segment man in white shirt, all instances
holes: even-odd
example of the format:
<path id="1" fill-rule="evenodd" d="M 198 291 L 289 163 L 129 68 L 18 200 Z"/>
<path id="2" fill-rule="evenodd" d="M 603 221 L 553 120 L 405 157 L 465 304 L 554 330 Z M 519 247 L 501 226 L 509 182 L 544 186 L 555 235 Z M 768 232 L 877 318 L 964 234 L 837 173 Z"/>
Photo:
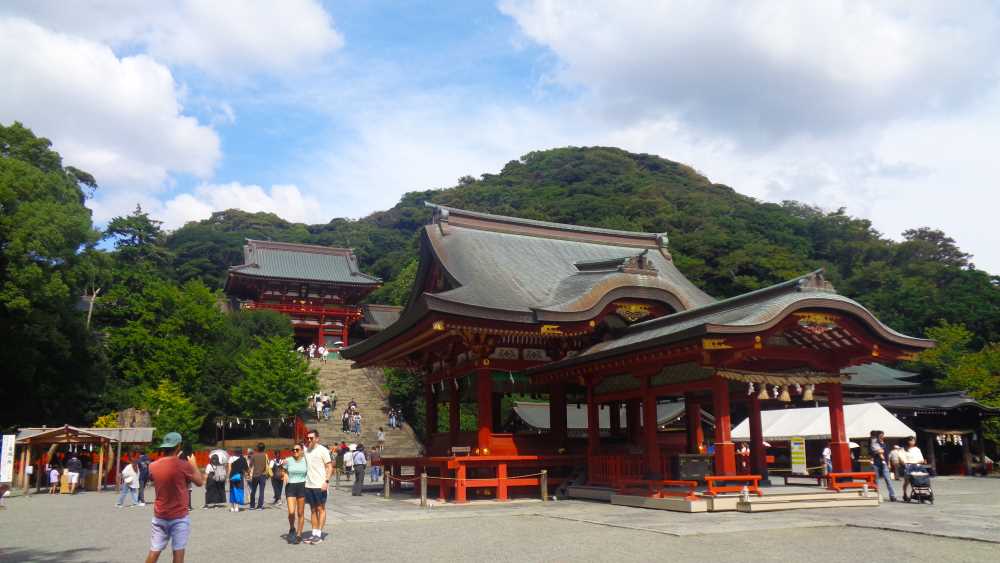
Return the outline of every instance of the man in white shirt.
<path id="1" fill-rule="evenodd" d="M 330 451 L 320 443 L 317 430 L 310 430 L 307 434 L 307 445 L 304 455 L 307 465 L 307 473 L 305 485 L 305 501 L 310 507 L 310 520 L 312 527 L 311 536 L 303 539 L 303 543 L 312 544 L 322 543 L 322 530 L 325 524 L 326 513 L 325 509 L 330 478 L 333 472 L 333 465 Z"/>
<path id="2" fill-rule="evenodd" d="M 826 474 L 829 474 L 833 472 L 832 457 L 832 449 L 828 446 L 823 449 L 822 454 L 823 461 Z"/>

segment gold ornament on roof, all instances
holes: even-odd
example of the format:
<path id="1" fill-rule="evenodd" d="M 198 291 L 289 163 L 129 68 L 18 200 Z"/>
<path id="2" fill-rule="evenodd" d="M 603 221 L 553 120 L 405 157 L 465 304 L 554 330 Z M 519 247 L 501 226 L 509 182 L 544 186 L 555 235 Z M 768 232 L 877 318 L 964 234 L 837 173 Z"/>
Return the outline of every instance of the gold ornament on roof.
<path id="1" fill-rule="evenodd" d="M 702 348 L 705 350 L 716 350 L 731 349 L 734 347 L 727 344 L 725 338 L 702 338 Z"/>
<path id="2" fill-rule="evenodd" d="M 650 305 L 638 303 L 622 303 L 617 306 L 616 311 L 617 314 L 628 322 L 633 323 L 643 318 L 650 316 L 651 312 L 651 308 Z"/>

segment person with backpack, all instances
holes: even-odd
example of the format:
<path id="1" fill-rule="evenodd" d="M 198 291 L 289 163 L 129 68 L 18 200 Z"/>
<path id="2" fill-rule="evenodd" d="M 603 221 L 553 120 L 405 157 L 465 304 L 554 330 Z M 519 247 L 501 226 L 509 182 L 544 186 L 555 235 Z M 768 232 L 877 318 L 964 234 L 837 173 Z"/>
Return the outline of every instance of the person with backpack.
<path id="1" fill-rule="evenodd" d="M 280 506 L 284 484 L 283 467 L 284 463 L 278 450 L 273 450 L 270 462 L 269 469 L 271 476 L 272 489 L 274 498 L 271 504 L 274 506 Z"/>
<path id="2" fill-rule="evenodd" d="M 231 512 L 237 513 L 245 502 L 244 491 L 244 486 L 249 469 L 247 461 L 243 456 L 240 448 L 233 451 L 233 457 L 229 469 L 229 500 Z"/>
<path id="3" fill-rule="evenodd" d="M 210 462 L 207 471 L 206 491 L 204 509 L 226 503 L 225 485 L 228 478 L 228 473 L 226 464 L 221 461 L 218 454 L 213 454 L 210 458 Z"/>
<path id="4" fill-rule="evenodd" d="M 148 484 L 150 475 L 149 472 L 149 468 L 151 461 L 150 457 L 143 451 L 138 458 L 139 479 L 138 490 L 138 498 L 139 502 L 144 503 L 144 492 Z"/>

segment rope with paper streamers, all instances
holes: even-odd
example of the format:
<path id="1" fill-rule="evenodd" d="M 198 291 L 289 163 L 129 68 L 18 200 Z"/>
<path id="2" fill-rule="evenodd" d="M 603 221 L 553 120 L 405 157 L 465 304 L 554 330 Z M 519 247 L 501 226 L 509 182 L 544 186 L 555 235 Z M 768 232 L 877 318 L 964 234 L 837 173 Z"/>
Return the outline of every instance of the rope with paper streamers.
<path id="1" fill-rule="evenodd" d="M 727 369 L 719 369 L 715 372 L 723 378 L 735 381 L 761 384 L 778 385 L 798 384 L 803 385 L 825 383 L 838 383 L 851 379 L 847 375 L 819 372 L 797 372 L 793 373 L 761 372 Z"/>

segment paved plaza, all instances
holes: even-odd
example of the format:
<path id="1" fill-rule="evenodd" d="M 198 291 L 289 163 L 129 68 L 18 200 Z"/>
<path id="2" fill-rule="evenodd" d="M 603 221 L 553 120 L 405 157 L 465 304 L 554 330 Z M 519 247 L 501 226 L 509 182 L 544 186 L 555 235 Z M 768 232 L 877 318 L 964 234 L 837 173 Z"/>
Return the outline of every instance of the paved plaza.
<path id="1" fill-rule="evenodd" d="M 384 500 L 373 492 L 353 498 L 345 486 L 331 494 L 326 542 L 318 546 L 288 545 L 281 539 L 287 528 L 284 508 L 234 514 L 223 509 L 193 510 L 188 561 L 228 560 L 245 556 L 256 560 L 321 561 L 344 560 L 346 546 L 352 546 L 350 561 L 446 561 L 469 560 L 508 561 L 675 560 L 679 557 L 740 561 L 818 560 L 825 561 L 995 561 L 1000 539 L 1000 479 L 941 478 L 935 479 L 936 505 L 887 503 L 877 508 L 846 508 L 750 514 L 734 513 L 687 514 L 622 507 L 597 502 L 524 500 L 503 504 L 489 502 L 421 508 L 411 499 Z M 115 509 L 113 493 L 8 498 L 6 510 L 0 512 L 0 561 L 78 562 L 139 561 L 147 551 L 151 507 Z M 195 507 L 200 506 L 203 492 L 195 491 Z"/>

